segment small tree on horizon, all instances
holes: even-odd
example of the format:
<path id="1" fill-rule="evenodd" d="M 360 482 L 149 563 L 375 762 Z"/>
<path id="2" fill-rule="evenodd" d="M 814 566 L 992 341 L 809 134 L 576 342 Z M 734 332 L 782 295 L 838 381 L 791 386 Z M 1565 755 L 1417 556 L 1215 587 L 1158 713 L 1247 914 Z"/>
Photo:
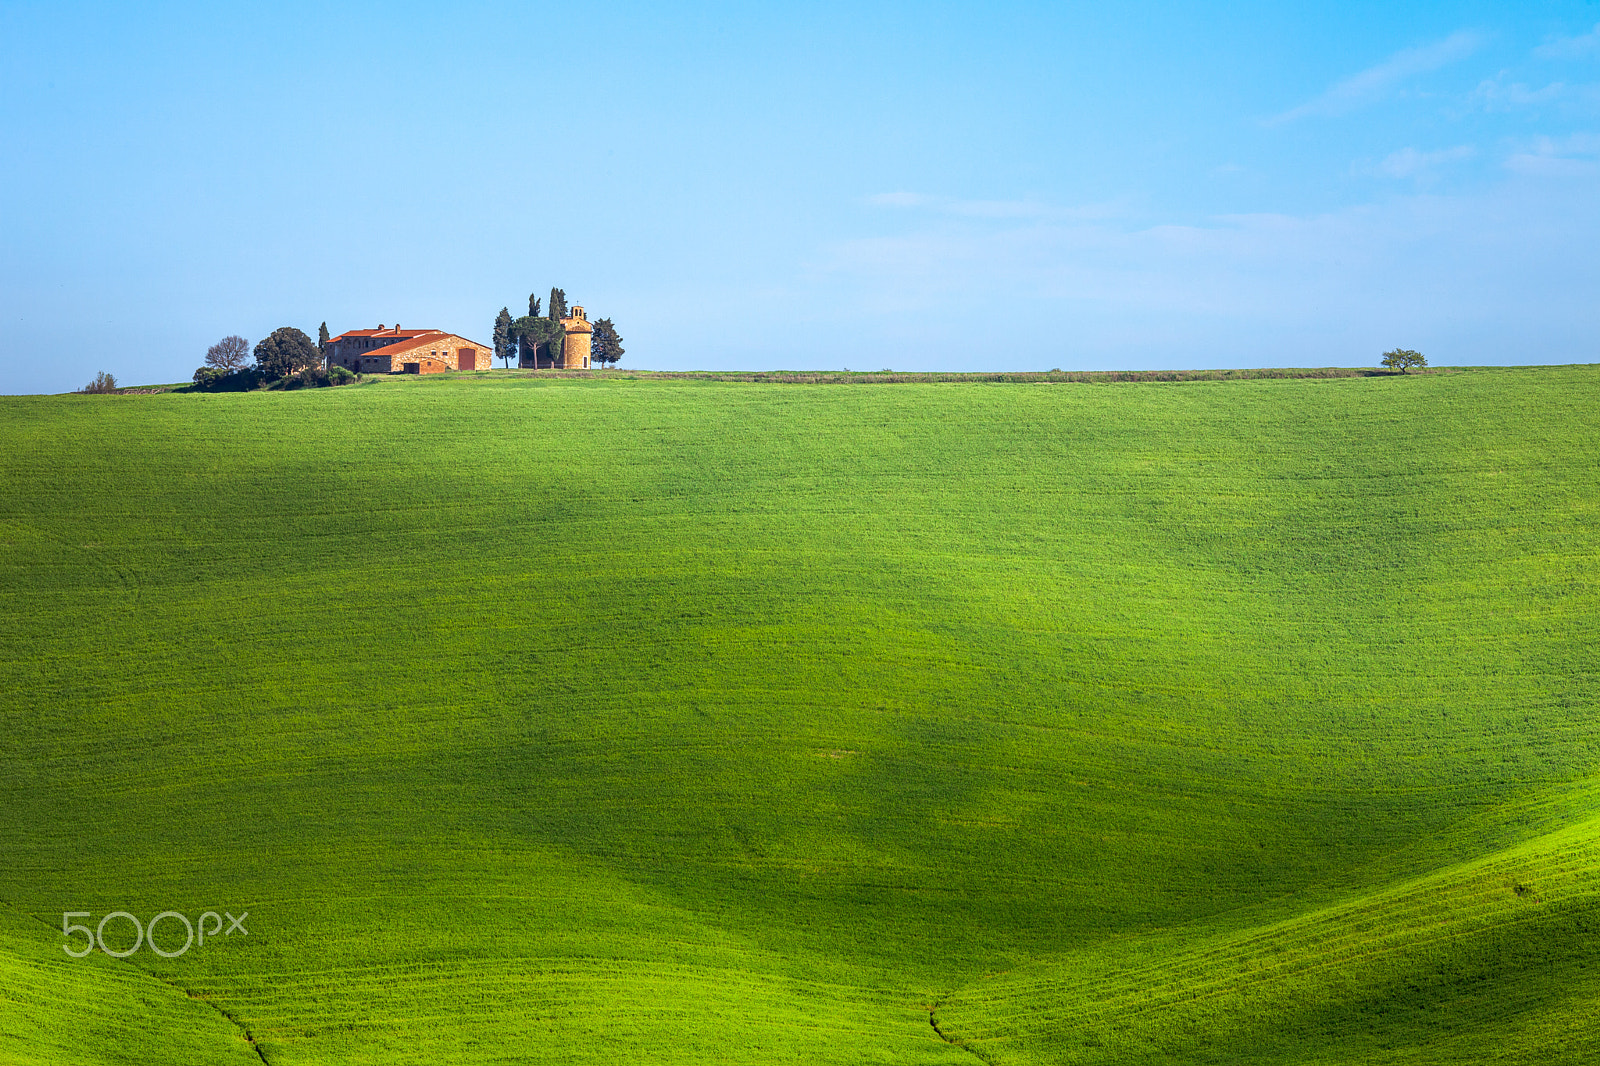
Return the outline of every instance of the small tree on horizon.
<path id="1" fill-rule="evenodd" d="M 1410 367 L 1427 367 L 1427 359 L 1423 354 L 1417 351 L 1398 348 L 1384 353 L 1381 362 L 1383 366 L 1392 369 L 1397 369 L 1404 373 L 1409 373 Z"/>
<path id="2" fill-rule="evenodd" d="M 496 321 L 496 354 L 507 361 L 515 356 L 520 362 L 531 358 L 536 367 L 541 356 L 551 361 L 552 365 L 559 363 L 563 357 L 565 334 L 561 321 L 570 314 L 564 290 L 554 286 L 550 291 L 547 311 L 541 315 L 541 300 L 534 294 L 529 295 L 529 314 L 514 320 L 510 319 L 508 309 L 503 309 Z M 506 347 L 503 352 L 499 346 L 499 329 L 503 320 L 506 325 Z"/>
<path id="3" fill-rule="evenodd" d="M 535 347 L 531 344 L 529 334 L 531 324 L 538 321 L 530 316 L 523 316 L 513 320 L 508 327 L 508 346 L 510 354 L 518 360 L 519 366 L 526 362 L 529 351 L 535 351 Z M 537 366 L 536 359 L 533 365 Z"/>
<path id="4" fill-rule="evenodd" d="M 246 339 L 238 335 L 228 335 L 208 348 L 204 361 L 205 365 L 226 373 L 233 373 L 244 368 L 250 359 L 250 345 Z"/>
<path id="5" fill-rule="evenodd" d="M 324 361 L 327 359 L 329 342 L 331 337 L 325 320 L 319 327 L 318 350 Z"/>
<path id="6" fill-rule="evenodd" d="M 494 357 L 502 360 L 504 364 L 503 368 L 509 368 L 509 361 L 516 353 L 516 345 L 511 333 L 512 320 L 507 307 L 503 307 L 496 317 L 493 330 Z"/>
<path id="7" fill-rule="evenodd" d="M 597 319 L 593 324 L 594 330 L 591 345 L 592 358 L 604 365 L 616 365 L 625 351 L 611 318 Z"/>
<path id="8" fill-rule="evenodd" d="M 536 366 L 541 347 L 547 357 L 551 354 L 554 335 L 561 333 L 559 325 L 552 325 L 551 321 L 544 317 L 525 316 L 512 322 L 510 328 L 513 349 L 519 353 L 522 359 L 532 359 Z"/>

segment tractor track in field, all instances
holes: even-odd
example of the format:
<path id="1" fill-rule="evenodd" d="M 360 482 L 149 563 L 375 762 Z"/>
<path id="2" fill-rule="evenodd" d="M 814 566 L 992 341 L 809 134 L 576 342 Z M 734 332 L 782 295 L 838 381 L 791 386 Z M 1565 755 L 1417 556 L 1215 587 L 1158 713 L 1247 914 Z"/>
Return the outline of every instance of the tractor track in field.
<path id="1" fill-rule="evenodd" d="M 941 1029 L 936 1020 L 936 1011 L 942 1004 L 936 1003 L 927 1007 L 930 1026 L 938 1037 L 944 1042 L 967 1052 L 986 1064 L 992 1065 L 992 1060 L 967 1044 L 963 1041 L 948 1035 Z"/>
<path id="2" fill-rule="evenodd" d="M 264 1066 L 271 1066 L 270 1062 L 248 1028 L 234 1017 L 232 1013 L 209 999 L 149 971 L 134 967 L 144 973 L 192 1000 L 204 1003 L 222 1016 L 239 1031 Z"/>
<path id="3" fill-rule="evenodd" d="M 271 1066 L 270 1062 L 248 1028 L 240 1022 L 228 1011 L 205 997 L 124 959 L 115 959 L 119 963 L 126 965 L 131 969 L 164 985 L 191 1000 L 204 1003 L 223 1017 L 239 1031 L 264 1066 Z M 55 932 L 55 928 L 50 923 L 0 901 L 0 905 L 13 912 L 35 920 Z"/>

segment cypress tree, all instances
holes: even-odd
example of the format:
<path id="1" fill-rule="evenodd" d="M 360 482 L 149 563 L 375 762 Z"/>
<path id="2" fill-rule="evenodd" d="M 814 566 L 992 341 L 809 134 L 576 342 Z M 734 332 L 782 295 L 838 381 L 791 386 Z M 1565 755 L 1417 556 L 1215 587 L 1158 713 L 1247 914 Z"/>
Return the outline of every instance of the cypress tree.
<path id="1" fill-rule="evenodd" d="M 515 343 L 511 334 L 512 320 L 507 307 L 503 307 L 495 319 L 493 330 L 494 357 L 502 360 L 505 368 L 509 368 L 509 361 L 515 352 Z"/>
<path id="2" fill-rule="evenodd" d="M 550 293 L 548 305 L 548 319 L 549 323 L 548 348 L 553 366 L 563 366 L 565 334 L 561 321 L 569 315 L 564 289 L 553 287 Z"/>
<path id="3" fill-rule="evenodd" d="M 625 352 L 618 334 L 611 319 L 605 318 L 593 322 L 592 357 L 603 364 L 616 364 Z"/>

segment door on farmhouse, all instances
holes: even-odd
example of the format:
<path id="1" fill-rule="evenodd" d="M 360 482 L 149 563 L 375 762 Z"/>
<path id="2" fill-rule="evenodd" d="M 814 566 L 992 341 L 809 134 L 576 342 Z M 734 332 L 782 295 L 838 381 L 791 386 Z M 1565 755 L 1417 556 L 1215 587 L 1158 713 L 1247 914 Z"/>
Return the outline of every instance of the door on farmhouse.
<path id="1" fill-rule="evenodd" d="M 458 361 L 457 369 L 465 371 L 476 369 L 476 349 L 461 349 L 457 351 Z"/>

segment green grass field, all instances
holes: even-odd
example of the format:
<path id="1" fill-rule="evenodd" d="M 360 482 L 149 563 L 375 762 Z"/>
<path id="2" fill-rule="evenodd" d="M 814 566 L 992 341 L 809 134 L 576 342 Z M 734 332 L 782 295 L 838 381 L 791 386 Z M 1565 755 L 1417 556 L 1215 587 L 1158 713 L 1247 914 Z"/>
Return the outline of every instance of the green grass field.
<path id="1" fill-rule="evenodd" d="M 289 393 L 0 398 L 0 1064 L 808 1063 L 1591 1063 L 1600 1056 L 1600 366 L 1379 377 L 1122 384 L 803 384 L 450 376 Z M 66 957 L 62 913 L 249 911 L 247 936 L 217 937 L 181 956 Z M 131 927 L 112 923 L 110 947 L 132 945 Z"/>

